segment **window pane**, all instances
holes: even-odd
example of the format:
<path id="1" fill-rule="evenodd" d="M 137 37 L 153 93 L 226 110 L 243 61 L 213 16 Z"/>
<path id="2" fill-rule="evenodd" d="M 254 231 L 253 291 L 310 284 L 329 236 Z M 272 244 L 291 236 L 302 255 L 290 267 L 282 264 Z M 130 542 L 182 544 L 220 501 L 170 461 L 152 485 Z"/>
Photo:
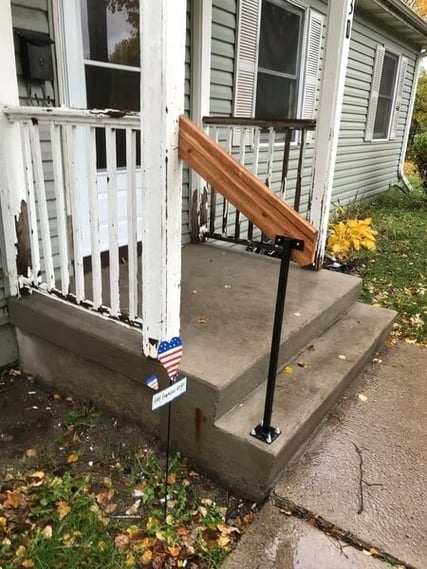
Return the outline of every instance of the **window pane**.
<path id="1" fill-rule="evenodd" d="M 119 70 L 115 69 L 86 65 L 85 68 L 87 99 L 87 108 L 94 108 L 101 109 L 110 108 L 131 111 L 140 111 L 140 72 Z M 105 134 L 103 129 L 97 129 L 96 135 L 97 147 L 97 165 L 98 169 L 102 169 L 106 167 L 105 141 Z M 121 130 L 117 130 L 117 165 L 121 167 L 126 165 L 125 133 Z M 139 132 L 137 138 L 137 156 L 140 157 L 140 151 Z M 140 161 L 138 157 L 137 164 L 139 165 Z"/>
<path id="2" fill-rule="evenodd" d="M 380 84 L 373 136 L 374 139 L 384 139 L 388 137 L 389 133 L 389 129 L 392 112 L 392 105 L 396 80 L 398 61 L 398 57 L 388 52 L 385 53 Z"/>
<path id="3" fill-rule="evenodd" d="M 82 25 L 84 49 L 84 57 L 87 59 L 139 67 L 139 0 L 81 0 Z"/>
<path id="4" fill-rule="evenodd" d="M 374 138 L 379 139 L 387 138 L 390 120 L 391 110 L 391 104 L 392 102 L 390 98 L 379 97 L 378 102 L 375 121 L 374 130 Z"/>
<path id="5" fill-rule="evenodd" d="M 291 118 L 296 116 L 296 80 L 268 74 L 262 72 L 258 72 L 257 83 L 257 94 L 255 116 L 258 118 Z"/>
<path id="6" fill-rule="evenodd" d="M 100 109 L 109 108 L 131 111 L 140 111 L 140 72 L 129 71 L 86 65 L 85 68 L 87 99 L 87 108 L 91 109 L 96 108 Z"/>
<path id="7" fill-rule="evenodd" d="M 386 53 L 384 58 L 384 62 L 382 72 L 379 94 L 388 97 L 392 97 L 394 89 L 397 66 L 398 58 L 392 54 Z"/>
<path id="8" fill-rule="evenodd" d="M 289 11 L 284 6 L 283 8 L 266 0 L 263 0 L 262 5 L 259 58 L 259 67 L 293 75 L 297 74 L 299 43 L 301 18 L 301 14 Z"/>

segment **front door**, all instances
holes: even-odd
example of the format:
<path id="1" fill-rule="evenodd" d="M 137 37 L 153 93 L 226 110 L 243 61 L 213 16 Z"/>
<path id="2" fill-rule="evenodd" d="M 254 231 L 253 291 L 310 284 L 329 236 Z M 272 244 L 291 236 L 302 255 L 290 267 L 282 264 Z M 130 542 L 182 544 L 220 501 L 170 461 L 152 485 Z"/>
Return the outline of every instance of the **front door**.
<path id="1" fill-rule="evenodd" d="M 139 0 L 62 0 L 62 25 L 65 44 L 65 102 L 69 107 L 95 109 L 116 109 L 130 111 L 140 111 L 140 59 L 139 36 Z M 103 129 L 97 129 L 97 142 L 98 196 L 101 251 L 109 250 L 108 233 L 108 204 L 105 138 Z M 127 186 L 125 131 L 118 130 L 117 135 L 117 198 L 119 245 L 127 245 Z M 91 251 L 88 211 L 88 195 L 83 191 L 81 197 L 82 241 L 83 256 L 90 255 Z M 84 140 L 81 149 L 76 160 L 78 168 L 85 170 Z M 137 203 L 141 202 L 141 177 L 139 168 L 137 175 Z M 137 237 L 141 239 L 140 222 Z M 140 162 L 138 158 L 136 164 L 140 167 Z"/>

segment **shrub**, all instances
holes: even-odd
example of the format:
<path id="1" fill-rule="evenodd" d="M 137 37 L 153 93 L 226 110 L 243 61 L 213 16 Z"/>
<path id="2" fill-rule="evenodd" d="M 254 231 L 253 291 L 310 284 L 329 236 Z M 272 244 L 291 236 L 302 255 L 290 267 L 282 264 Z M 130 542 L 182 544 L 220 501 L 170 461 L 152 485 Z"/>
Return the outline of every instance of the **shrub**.
<path id="1" fill-rule="evenodd" d="M 363 220 L 350 219 L 345 222 L 341 222 L 331 225 L 331 234 L 328 240 L 327 247 L 328 251 L 340 260 L 345 260 L 351 251 L 359 251 L 363 248 L 370 250 L 375 250 L 376 246 L 376 236 L 377 232 L 371 228 L 372 218 L 367 218 Z"/>
<path id="2" fill-rule="evenodd" d="M 414 140 L 412 147 L 412 156 L 416 166 L 419 174 L 421 178 L 422 184 L 424 191 L 427 191 L 427 132 L 417 135 Z"/>

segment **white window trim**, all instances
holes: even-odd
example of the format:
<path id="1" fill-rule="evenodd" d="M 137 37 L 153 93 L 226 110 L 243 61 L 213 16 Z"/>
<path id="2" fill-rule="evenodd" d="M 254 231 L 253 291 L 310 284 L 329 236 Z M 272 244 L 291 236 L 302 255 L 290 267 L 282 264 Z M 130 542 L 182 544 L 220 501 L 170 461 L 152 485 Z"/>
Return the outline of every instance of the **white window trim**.
<path id="1" fill-rule="evenodd" d="M 233 99 L 233 116 L 254 116 L 256 101 L 258 65 L 260 30 L 262 0 L 252 0 L 252 13 L 258 12 L 255 41 L 256 45 L 253 61 L 247 62 L 239 57 L 240 43 L 240 29 L 242 25 L 242 0 L 240 0 L 238 8 L 238 20 L 237 51 L 235 61 L 235 87 Z M 287 0 L 287 3 L 303 11 L 302 31 L 299 50 L 300 66 L 298 72 L 298 90 L 296 112 L 297 117 L 305 118 L 313 118 L 317 112 L 318 102 L 317 91 L 314 96 L 312 112 L 312 117 L 303 117 L 307 91 L 307 55 L 309 40 L 309 32 L 310 24 L 315 23 L 321 26 L 320 39 L 318 46 L 317 62 L 314 66 L 316 70 L 314 81 L 317 85 L 316 92 L 319 88 L 320 62 L 320 56 L 323 46 L 324 15 L 311 8 L 299 0 Z M 246 71 L 253 74 L 253 90 L 251 102 L 245 101 L 242 109 L 242 103 L 240 99 L 240 87 L 239 74 Z M 235 128 L 233 135 L 233 146 L 240 146 L 240 129 Z M 308 133 L 305 144 L 311 144 L 314 140 L 313 133 Z M 300 142 L 298 138 L 290 144 L 294 146 Z M 284 142 L 276 142 L 275 147 L 283 146 Z M 268 143 L 262 143 L 262 147 L 268 146 Z M 251 1 L 245 0 L 249 5 Z M 275 0 L 269 0 L 276 4 Z M 250 144 L 254 141 L 250 141 L 246 144 Z"/>
<path id="2" fill-rule="evenodd" d="M 400 107 L 403 89 L 406 77 L 408 59 L 400 53 L 394 49 L 391 49 L 383 44 L 378 44 L 376 50 L 369 99 L 367 117 L 365 128 L 365 142 L 376 143 L 384 143 L 392 141 L 396 139 L 396 133 L 395 129 L 400 113 Z M 378 138 L 374 138 L 374 130 L 378 103 L 379 91 L 382 75 L 384 59 L 387 52 L 397 58 L 396 74 L 394 83 L 389 121 L 386 137 Z"/>

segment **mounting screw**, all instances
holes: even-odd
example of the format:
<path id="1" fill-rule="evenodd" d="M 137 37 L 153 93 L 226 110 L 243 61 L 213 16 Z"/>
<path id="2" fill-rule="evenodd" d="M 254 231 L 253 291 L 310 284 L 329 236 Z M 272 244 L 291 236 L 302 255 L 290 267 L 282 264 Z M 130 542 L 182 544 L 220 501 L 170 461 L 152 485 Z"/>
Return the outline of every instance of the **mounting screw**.
<path id="1" fill-rule="evenodd" d="M 253 437 L 254 436 L 256 435 L 256 432 L 254 428 L 253 428 L 250 433 Z"/>
<path id="2" fill-rule="evenodd" d="M 276 428 L 274 429 L 276 434 L 279 435 L 281 434 L 281 432 L 280 428 Z"/>

